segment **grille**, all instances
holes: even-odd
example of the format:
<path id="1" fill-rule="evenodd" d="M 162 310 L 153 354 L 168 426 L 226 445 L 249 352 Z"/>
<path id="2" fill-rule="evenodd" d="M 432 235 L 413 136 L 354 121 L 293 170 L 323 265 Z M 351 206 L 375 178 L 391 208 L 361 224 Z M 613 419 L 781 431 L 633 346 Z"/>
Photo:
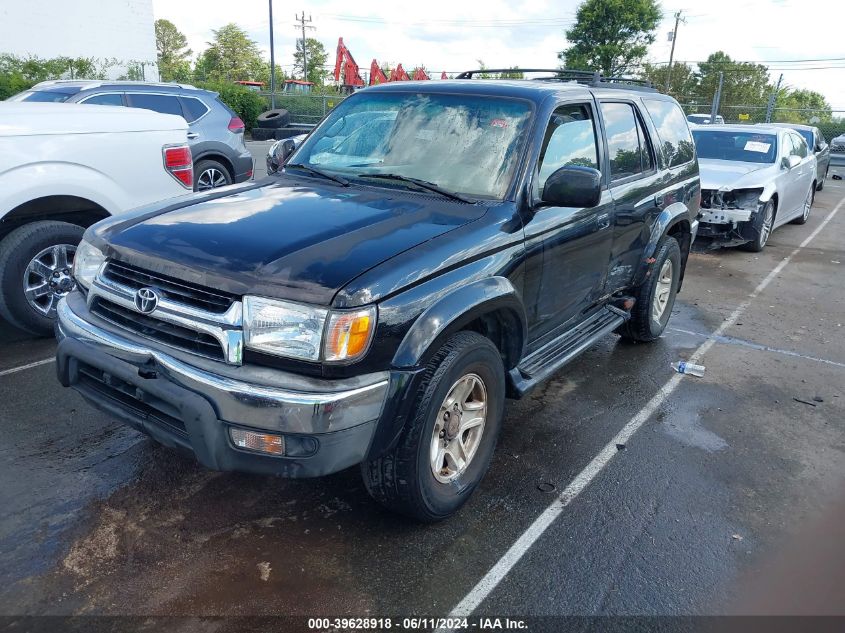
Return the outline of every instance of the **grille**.
<path id="1" fill-rule="evenodd" d="M 163 321 L 152 316 L 141 314 L 98 296 L 93 299 L 90 309 L 92 313 L 118 326 L 144 337 L 202 356 L 216 360 L 224 360 L 223 350 L 218 340 L 209 334 L 201 332 Z"/>
<path id="2" fill-rule="evenodd" d="M 183 422 L 178 416 L 178 408 L 114 376 L 79 361 L 77 380 L 79 384 L 123 406 L 142 419 L 164 427 L 181 436 L 186 437 L 187 433 Z"/>
<path id="3" fill-rule="evenodd" d="M 149 272 L 121 262 L 110 261 L 102 274 L 105 278 L 134 290 L 144 287 L 154 287 L 160 295 L 175 302 L 215 313 L 224 313 L 233 303 L 234 297 L 229 296 L 211 291 L 200 286 L 191 284 L 165 276 Z"/>

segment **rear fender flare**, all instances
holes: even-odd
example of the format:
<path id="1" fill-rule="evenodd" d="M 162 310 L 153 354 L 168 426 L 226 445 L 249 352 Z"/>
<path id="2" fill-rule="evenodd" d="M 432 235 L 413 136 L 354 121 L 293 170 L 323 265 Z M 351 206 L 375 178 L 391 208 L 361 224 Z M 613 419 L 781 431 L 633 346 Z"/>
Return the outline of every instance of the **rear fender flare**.
<path id="1" fill-rule="evenodd" d="M 501 350 L 505 357 L 519 359 L 527 334 L 525 311 L 520 296 L 508 278 L 496 276 L 478 280 L 454 290 L 439 299 L 419 316 L 404 337 L 395 354 L 392 363 L 395 368 L 411 368 L 423 366 L 450 334 L 460 330 L 483 315 L 504 310 L 509 314 L 508 320 L 518 332 L 508 332 L 503 338 L 508 349 Z"/>

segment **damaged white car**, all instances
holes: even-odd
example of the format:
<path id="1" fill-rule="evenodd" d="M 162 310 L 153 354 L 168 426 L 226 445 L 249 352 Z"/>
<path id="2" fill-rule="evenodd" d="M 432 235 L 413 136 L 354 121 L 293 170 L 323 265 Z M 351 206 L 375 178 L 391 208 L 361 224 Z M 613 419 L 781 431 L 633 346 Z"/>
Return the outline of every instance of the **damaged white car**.
<path id="1" fill-rule="evenodd" d="M 698 238 L 714 247 L 743 245 L 747 250 L 758 252 L 764 248 L 772 230 L 788 222 L 803 224 L 809 216 L 816 188 L 816 161 L 803 138 L 791 129 L 758 126 L 727 125 L 715 127 L 696 127 L 692 130 L 699 160 L 702 194 Z"/>

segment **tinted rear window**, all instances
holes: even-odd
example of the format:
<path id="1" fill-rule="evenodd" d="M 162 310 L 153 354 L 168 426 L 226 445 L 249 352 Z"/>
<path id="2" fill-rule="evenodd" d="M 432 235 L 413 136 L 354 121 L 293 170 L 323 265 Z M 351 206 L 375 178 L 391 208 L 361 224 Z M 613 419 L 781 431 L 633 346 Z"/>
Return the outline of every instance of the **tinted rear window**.
<path id="1" fill-rule="evenodd" d="M 675 102 L 653 99 L 643 99 L 645 106 L 657 130 L 667 162 L 670 167 L 687 163 L 695 158 L 695 146 L 684 114 L 679 106 Z"/>
<path id="2" fill-rule="evenodd" d="M 175 95 L 168 95 L 137 93 L 127 93 L 131 107 L 153 110 L 160 113 L 183 116 L 183 112 L 178 99 Z"/>

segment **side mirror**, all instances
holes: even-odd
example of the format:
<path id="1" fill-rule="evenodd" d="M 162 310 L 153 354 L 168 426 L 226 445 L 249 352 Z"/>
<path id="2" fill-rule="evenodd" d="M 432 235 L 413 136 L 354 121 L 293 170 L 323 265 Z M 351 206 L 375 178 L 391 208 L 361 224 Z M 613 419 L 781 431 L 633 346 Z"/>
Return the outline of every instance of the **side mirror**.
<path id="1" fill-rule="evenodd" d="M 799 165 L 801 161 L 800 157 L 793 155 L 783 157 L 781 164 L 783 168 L 789 170 Z"/>
<path id="2" fill-rule="evenodd" d="M 296 149 L 296 145 L 293 139 L 287 138 L 282 141 L 276 146 L 275 157 L 279 166 L 283 165 L 294 151 Z"/>
<path id="3" fill-rule="evenodd" d="M 601 172 L 593 168 L 572 165 L 559 168 L 548 177 L 544 185 L 541 197 L 543 202 L 556 206 L 567 207 L 587 208 L 597 206 L 601 199 Z"/>

